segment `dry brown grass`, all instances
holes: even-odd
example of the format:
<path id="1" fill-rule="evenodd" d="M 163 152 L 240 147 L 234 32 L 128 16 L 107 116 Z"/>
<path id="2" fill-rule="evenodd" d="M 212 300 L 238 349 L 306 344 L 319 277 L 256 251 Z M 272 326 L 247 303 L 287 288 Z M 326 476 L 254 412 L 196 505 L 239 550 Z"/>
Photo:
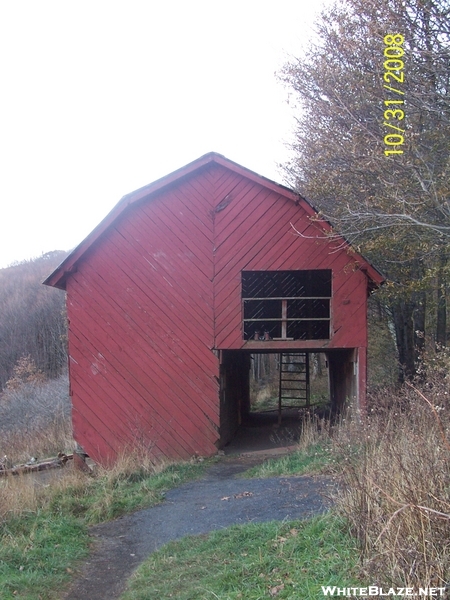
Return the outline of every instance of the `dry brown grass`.
<path id="1" fill-rule="evenodd" d="M 364 424 L 356 422 L 344 423 L 336 430 L 333 446 L 345 457 L 342 468 L 343 490 L 337 500 L 338 510 L 350 522 L 353 533 L 360 539 L 363 559 L 362 570 L 374 584 L 413 587 L 443 587 L 450 579 L 450 415 L 449 386 L 446 378 L 435 376 L 433 382 L 421 388 L 406 387 L 400 392 L 380 392 L 372 399 L 370 416 Z"/>
<path id="2" fill-rule="evenodd" d="M 41 473 L 14 476 L 0 477 L 0 521 L 44 508 L 56 497 L 65 499 L 65 490 L 69 490 L 67 496 L 80 499 L 80 506 L 86 504 L 87 494 L 93 497 L 89 510 L 99 518 L 120 509 L 118 495 L 126 496 L 126 487 L 158 473 L 166 467 L 166 463 L 157 464 L 150 458 L 151 449 L 136 438 L 133 448 L 124 450 L 109 469 L 95 468 L 94 479 L 68 466 Z M 35 456 L 39 460 L 56 456 L 59 452 L 72 453 L 75 447 L 69 409 L 67 376 L 56 380 L 45 382 L 26 382 L 8 389 L 0 398 L 0 457 L 7 467 L 25 463 Z"/>
<path id="3" fill-rule="evenodd" d="M 28 513 L 33 513 L 46 507 L 54 495 L 66 489 L 84 489 L 90 482 L 89 476 L 69 466 L 62 470 L 47 471 L 43 473 L 1 477 L 0 482 L 0 522 L 9 518 L 21 516 Z"/>
<path id="4" fill-rule="evenodd" d="M 12 475 L 0 478 L 0 522 L 11 517 L 16 517 L 45 508 L 52 502 L 55 497 L 60 498 L 70 497 L 69 504 L 76 498 L 82 498 L 88 495 L 95 496 L 90 509 L 94 516 L 99 514 L 99 521 L 101 516 L 110 512 L 121 489 L 159 473 L 168 467 L 167 461 L 155 465 L 148 453 L 138 450 L 131 452 L 124 452 L 111 467 L 107 468 L 96 466 L 92 474 L 88 474 L 74 468 L 70 461 L 65 467 L 32 474 Z"/>
<path id="5" fill-rule="evenodd" d="M 33 457 L 40 459 L 55 456 L 60 452 L 71 453 L 74 447 L 72 432 L 71 422 L 69 418 L 56 418 L 41 429 L 34 429 L 14 430 L 10 432 L 2 433 L 0 439 L 0 458 L 6 455 L 8 464 L 11 466 L 26 462 Z"/>
<path id="6" fill-rule="evenodd" d="M 305 411 L 301 420 L 301 435 L 297 445 L 300 451 L 306 451 L 310 448 L 324 441 L 329 442 L 332 436 L 332 428 L 329 419 L 323 418 L 310 411 Z"/>
<path id="7" fill-rule="evenodd" d="M 94 469 L 95 476 L 101 477 L 112 484 L 120 479 L 126 479 L 133 477 L 149 476 L 159 473 L 172 463 L 167 459 L 155 460 L 151 453 L 151 449 L 143 444 L 141 445 L 136 441 L 134 446 L 125 449 L 119 454 L 114 463 L 105 468 L 97 464 Z"/>
<path id="8" fill-rule="evenodd" d="M 39 380 L 25 381 L 20 384 L 13 385 L 0 395 L 0 458 L 6 455 L 10 465 L 28 461 L 31 457 L 42 458 L 55 455 L 60 451 L 71 452 L 74 446 L 72 436 L 68 379 L 67 373 L 58 378 L 43 382 Z"/>
<path id="9" fill-rule="evenodd" d="M 40 460 L 55 456 L 60 452 L 71 453 L 74 448 L 70 415 L 70 402 L 68 396 L 68 384 L 66 375 L 46 382 L 39 381 L 27 381 L 19 385 L 13 385 L 2 394 L 0 401 L 0 458 L 6 467 L 25 463 L 34 457 Z M 54 489 L 69 485 L 83 485 L 86 477 L 67 468 L 33 475 L 8 476 L 0 478 L 0 521 L 8 517 L 19 516 L 45 506 Z"/>

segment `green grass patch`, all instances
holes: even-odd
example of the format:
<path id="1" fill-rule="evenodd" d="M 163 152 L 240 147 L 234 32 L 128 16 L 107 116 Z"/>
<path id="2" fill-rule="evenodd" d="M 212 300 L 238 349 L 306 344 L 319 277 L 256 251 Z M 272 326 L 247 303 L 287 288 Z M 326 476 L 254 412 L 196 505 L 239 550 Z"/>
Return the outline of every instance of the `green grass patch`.
<path id="1" fill-rule="evenodd" d="M 57 591 L 70 579 L 70 568 L 75 561 L 87 556 L 89 540 L 86 527 L 74 516 L 57 517 L 48 510 L 38 512 L 10 520 L 1 526 L 0 569 L 0 586 L 2 599 L 9 600 L 18 598 L 30 600 L 57 598 Z"/>
<path id="2" fill-rule="evenodd" d="M 246 478 L 263 478 L 290 475 L 301 475 L 321 472 L 332 465 L 336 460 L 336 456 L 332 454 L 330 445 L 324 442 L 320 442 L 310 446 L 306 449 L 298 450 L 276 459 L 270 459 L 246 471 L 242 476 Z"/>
<path id="3" fill-rule="evenodd" d="M 142 507 L 154 506 L 163 499 L 165 491 L 202 474 L 210 461 L 172 465 L 155 475 L 143 470 L 129 473 L 107 472 L 93 478 L 74 478 L 73 483 L 65 486 L 63 480 L 41 490 L 36 507 L 24 512 L 19 516 L 7 518 L 0 523 L 0 595 L 2 599 L 47 600 L 60 597 L 62 587 L 70 581 L 73 564 L 88 555 L 90 539 L 87 532 L 90 524 L 106 521 Z M 34 485 L 25 481 L 22 485 Z"/>
<path id="4" fill-rule="evenodd" d="M 355 547 L 355 542 L 347 533 L 341 522 L 331 513 L 305 521 L 275 522 L 234 526 L 202 536 L 192 536 L 166 545 L 140 566 L 130 581 L 127 591 L 121 596 L 121 600 L 163 600 L 175 598 L 179 600 L 217 599 L 224 600 L 257 600 L 264 598 L 315 600 L 322 596 L 321 585 L 350 586 L 356 580 L 358 552 Z"/>

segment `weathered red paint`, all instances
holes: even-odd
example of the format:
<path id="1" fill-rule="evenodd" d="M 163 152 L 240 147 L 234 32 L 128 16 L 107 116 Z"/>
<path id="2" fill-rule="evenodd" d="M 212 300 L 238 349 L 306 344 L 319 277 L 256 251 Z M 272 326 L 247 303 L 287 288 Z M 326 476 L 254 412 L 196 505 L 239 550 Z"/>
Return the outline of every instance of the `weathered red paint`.
<path id="1" fill-rule="evenodd" d="M 213 152 L 162 179 L 124 197 L 99 226 L 69 256 L 44 283 L 67 290 L 69 324 L 69 349 L 74 431 L 77 441 L 95 460 L 105 463 L 116 458 L 120 450 L 139 445 L 151 448 L 154 455 L 185 459 L 193 454 L 208 455 L 215 453 L 219 440 L 220 417 L 219 394 L 219 350 L 304 348 L 312 350 L 359 349 L 358 382 L 360 403 L 364 402 L 367 336 L 366 305 L 369 286 L 378 286 L 384 279 L 364 258 L 352 251 L 344 239 L 336 251 L 337 242 L 328 240 L 329 224 L 311 220 L 317 214 L 307 202 L 291 190 L 259 176 Z M 241 271 L 255 270 L 325 269 L 332 269 L 332 334 L 329 340 L 278 342 L 245 341 L 242 336 Z M 293 227 L 304 235 L 296 236 Z"/>

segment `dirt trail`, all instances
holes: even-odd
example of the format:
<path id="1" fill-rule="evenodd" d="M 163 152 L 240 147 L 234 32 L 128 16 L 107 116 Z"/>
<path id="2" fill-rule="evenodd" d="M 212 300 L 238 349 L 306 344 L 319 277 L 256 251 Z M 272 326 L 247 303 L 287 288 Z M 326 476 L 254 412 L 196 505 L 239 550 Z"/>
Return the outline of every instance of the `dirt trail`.
<path id="1" fill-rule="evenodd" d="M 147 556 L 169 541 L 193 534 L 200 534 L 237 524 L 275 520 L 304 518 L 325 510 L 328 504 L 327 496 L 332 484 L 329 479 L 322 477 L 278 477 L 266 479 L 248 479 L 236 478 L 237 474 L 262 461 L 263 455 L 227 458 L 209 468 L 202 479 L 189 482 L 167 492 L 164 503 L 148 509 L 141 510 L 113 521 L 93 527 L 91 531 L 95 545 L 89 559 L 82 568 L 80 574 L 64 597 L 65 600 L 113 600 L 119 598 L 130 575 Z"/>

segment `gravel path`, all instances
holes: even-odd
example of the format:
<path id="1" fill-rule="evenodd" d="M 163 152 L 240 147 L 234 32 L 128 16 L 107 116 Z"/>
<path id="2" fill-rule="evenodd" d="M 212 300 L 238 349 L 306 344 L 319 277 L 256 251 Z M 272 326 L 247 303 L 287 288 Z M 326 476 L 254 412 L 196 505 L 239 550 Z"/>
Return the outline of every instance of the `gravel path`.
<path id="1" fill-rule="evenodd" d="M 91 531 L 94 545 L 90 558 L 66 595 L 64 600 L 113 600 L 119 598 L 130 575 L 147 556 L 169 541 L 193 534 L 201 534 L 235 524 L 276 520 L 305 518 L 324 511 L 329 504 L 326 498 L 332 484 L 326 477 L 277 477 L 265 479 L 242 479 L 235 476 L 262 459 L 243 458 L 225 459 L 211 467 L 202 479 L 189 482 L 167 492 L 164 503 L 148 509 L 141 510 L 113 521 L 93 527 Z"/>

